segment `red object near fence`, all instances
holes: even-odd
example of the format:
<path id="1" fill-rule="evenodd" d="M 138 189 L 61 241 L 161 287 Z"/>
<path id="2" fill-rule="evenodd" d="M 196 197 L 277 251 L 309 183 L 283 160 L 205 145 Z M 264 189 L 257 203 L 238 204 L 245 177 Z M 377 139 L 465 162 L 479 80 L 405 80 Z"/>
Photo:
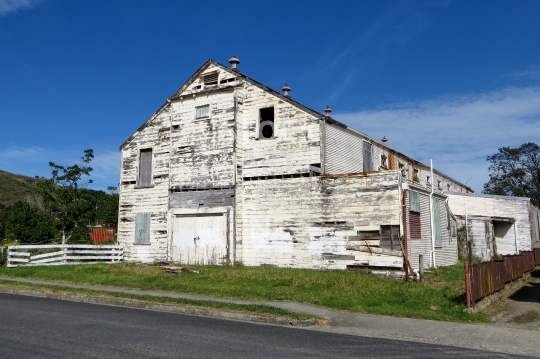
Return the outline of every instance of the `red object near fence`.
<path id="1" fill-rule="evenodd" d="M 91 227 L 90 238 L 94 244 L 113 243 L 116 241 L 116 235 L 117 231 L 115 227 Z"/>
<path id="2" fill-rule="evenodd" d="M 465 272 L 466 288 L 467 304 L 469 308 L 473 306 L 476 301 L 486 296 L 504 288 L 507 283 L 522 277 L 524 273 L 534 270 L 536 265 L 540 265 L 540 249 L 535 249 L 532 251 L 524 251 L 517 255 L 511 255 L 501 256 L 499 260 L 474 264 L 465 263 Z"/>

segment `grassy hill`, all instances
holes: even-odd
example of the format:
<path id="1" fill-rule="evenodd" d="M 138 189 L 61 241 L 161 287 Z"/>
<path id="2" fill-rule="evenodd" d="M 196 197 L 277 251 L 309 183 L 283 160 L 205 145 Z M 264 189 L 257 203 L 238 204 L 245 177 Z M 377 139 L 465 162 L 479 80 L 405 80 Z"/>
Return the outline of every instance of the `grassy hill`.
<path id="1" fill-rule="evenodd" d="M 0 209 L 14 204 L 16 201 L 25 199 L 33 203 L 34 203 L 39 196 L 39 192 L 38 183 L 42 180 L 35 178 L 11 173 L 0 170 Z"/>

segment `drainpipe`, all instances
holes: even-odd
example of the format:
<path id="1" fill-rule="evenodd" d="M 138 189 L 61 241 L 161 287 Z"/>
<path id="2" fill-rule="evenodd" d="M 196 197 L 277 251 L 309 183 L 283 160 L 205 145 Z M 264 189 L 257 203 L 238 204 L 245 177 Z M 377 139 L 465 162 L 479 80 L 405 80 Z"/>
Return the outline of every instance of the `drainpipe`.
<path id="1" fill-rule="evenodd" d="M 172 122 L 172 104 L 170 99 L 167 99 L 167 104 L 168 102 L 170 107 L 169 110 L 169 122 L 170 126 L 169 131 L 169 149 L 168 168 L 169 172 L 168 181 L 168 186 L 167 190 L 168 194 L 168 201 L 167 205 L 168 213 L 168 234 L 169 240 L 167 240 L 166 253 L 166 257 L 168 261 L 172 261 L 172 255 L 170 256 L 173 238 L 173 227 L 174 217 L 171 212 L 170 207 L 171 191 L 170 193 L 171 185 L 171 165 L 172 147 L 173 149 L 172 142 L 173 131 Z"/>
<path id="2" fill-rule="evenodd" d="M 238 200 L 237 189 L 237 161 L 236 157 L 237 135 L 237 102 L 238 104 L 237 95 L 237 91 L 235 88 L 234 93 L 234 138 L 233 149 L 234 183 L 234 200 L 233 205 L 232 218 L 226 220 L 232 220 L 232 234 L 233 235 L 229 234 L 230 241 L 229 246 L 229 260 L 231 265 L 234 266 L 236 259 L 236 238 L 237 234 L 236 230 L 237 226 L 236 223 L 237 213 L 236 208 L 237 208 L 236 204 Z"/>
<path id="3" fill-rule="evenodd" d="M 430 159 L 431 183 L 431 191 L 429 197 L 430 217 L 431 239 L 431 257 L 432 267 L 436 268 L 435 249 L 435 237 L 434 226 L 433 203 L 434 184 L 433 169 L 433 163 L 432 159 Z"/>
<path id="4" fill-rule="evenodd" d="M 517 241 L 516 225 L 514 224 L 516 223 L 514 220 L 513 226 L 514 230 L 515 244 L 516 255 L 519 254 L 518 246 Z"/>

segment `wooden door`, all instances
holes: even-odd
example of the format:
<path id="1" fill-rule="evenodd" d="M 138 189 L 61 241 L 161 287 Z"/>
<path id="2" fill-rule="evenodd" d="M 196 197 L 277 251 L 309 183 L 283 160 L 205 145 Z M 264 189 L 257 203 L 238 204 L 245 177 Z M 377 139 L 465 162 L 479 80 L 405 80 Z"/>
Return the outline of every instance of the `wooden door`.
<path id="1" fill-rule="evenodd" d="M 227 218 L 226 214 L 209 214 L 185 215 L 175 216 L 173 229 L 172 260 L 183 264 L 204 265 L 214 265 L 225 264 L 227 261 Z"/>

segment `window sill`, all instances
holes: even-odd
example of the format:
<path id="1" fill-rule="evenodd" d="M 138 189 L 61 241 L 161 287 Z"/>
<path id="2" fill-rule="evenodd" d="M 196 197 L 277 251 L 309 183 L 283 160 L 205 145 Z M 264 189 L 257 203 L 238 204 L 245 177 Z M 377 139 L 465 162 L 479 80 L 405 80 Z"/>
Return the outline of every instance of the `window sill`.
<path id="1" fill-rule="evenodd" d="M 265 138 L 255 138 L 255 140 L 273 140 L 278 138 L 276 135 L 275 137 Z"/>
<path id="2" fill-rule="evenodd" d="M 142 246 L 152 245 L 151 244 L 151 243 L 147 242 L 149 243 L 132 243 L 137 246 L 143 245 Z"/>
<path id="3" fill-rule="evenodd" d="M 156 185 L 144 186 L 145 187 L 141 186 L 137 186 L 137 185 L 133 188 L 136 189 L 141 189 L 150 188 L 154 188 L 155 186 Z"/>

